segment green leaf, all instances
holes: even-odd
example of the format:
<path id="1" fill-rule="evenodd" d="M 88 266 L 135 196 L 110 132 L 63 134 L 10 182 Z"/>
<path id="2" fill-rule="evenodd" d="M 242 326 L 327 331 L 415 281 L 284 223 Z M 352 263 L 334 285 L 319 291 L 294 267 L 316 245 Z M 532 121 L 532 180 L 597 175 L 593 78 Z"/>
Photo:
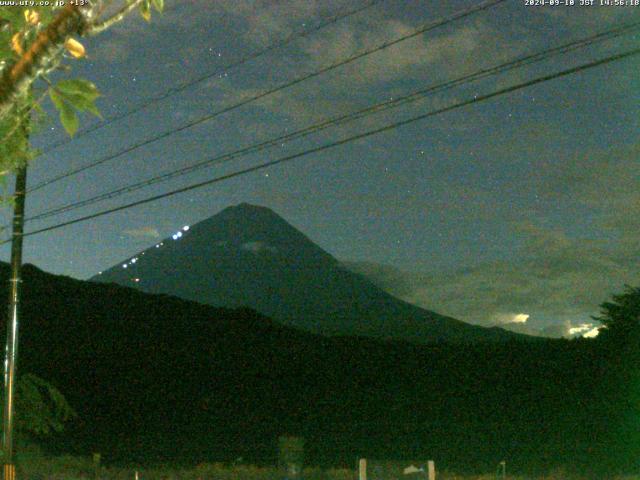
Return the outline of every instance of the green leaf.
<path id="1" fill-rule="evenodd" d="M 93 101 L 83 96 L 79 95 L 63 94 L 63 99 L 68 103 L 74 108 L 79 111 L 86 111 L 91 113 L 100 118 L 102 118 L 100 113 Z"/>
<path id="2" fill-rule="evenodd" d="M 7 20 L 12 24 L 15 30 L 21 28 L 24 22 L 24 8 L 4 8 L 0 13 L 0 18 Z"/>
<path id="3" fill-rule="evenodd" d="M 164 0 L 151 0 L 154 7 L 159 13 L 162 13 L 164 8 Z"/>
<path id="4" fill-rule="evenodd" d="M 95 104 L 95 100 L 101 95 L 93 83 L 83 79 L 73 79 L 71 80 L 63 80 L 53 87 L 56 96 L 60 97 L 61 100 L 70 105 L 75 109 L 79 111 L 87 111 L 101 118 L 101 114 Z"/>
<path id="5" fill-rule="evenodd" d="M 148 22 L 151 20 L 150 0 L 144 0 L 144 1 L 140 3 L 140 8 L 139 6 L 141 16 Z"/>
<path id="6" fill-rule="evenodd" d="M 64 107 L 60 111 L 60 119 L 63 126 L 69 135 L 70 135 L 72 138 L 77 131 L 79 127 L 79 119 L 75 111 L 68 104 L 64 103 Z"/>
<path id="7" fill-rule="evenodd" d="M 49 91 L 49 95 L 55 107 L 60 111 L 63 107 L 64 102 L 61 96 L 55 89 L 51 88 Z"/>
<path id="8" fill-rule="evenodd" d="M 79 119 L 72 106 L 65 102 L 62 96 L 54 89 L 50 89 L 49 94 L 52 101 L 58 110 L 60 115 L 60 120 L 63 126 L 69 135 L 72 136 L 76 133 L 79 127 Z"/>
<path id="9" fill-rule="evenodd" d="M 56 84 L 55 88 L 64 95 L 75 95 L 84 97 L 91 101 L 93 101 L 98 98 L 100 94 L 96 86 L 90 81 L 82 79 L 71 79 L 67 80 L 63 80 Z"/>

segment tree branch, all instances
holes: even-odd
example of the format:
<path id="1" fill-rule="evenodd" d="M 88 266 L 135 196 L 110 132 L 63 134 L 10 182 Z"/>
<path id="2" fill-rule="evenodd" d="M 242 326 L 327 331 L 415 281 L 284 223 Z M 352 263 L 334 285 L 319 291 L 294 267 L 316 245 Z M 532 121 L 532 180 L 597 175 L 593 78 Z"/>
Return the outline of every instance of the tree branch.
<path id="1" fill-rule="evenodd" d="M 17 97 L 28 88 L 38 75 L 38 70 L 46 66 L 51 54 L 57 49 L 61 48 L 66 38 L 70 35 L 76 33 L 81 33 L 86 24 L 82 12 L 82 8 L 72 4 L 68 4 L 57 17 L 41 32 L 27 50 L 12 67 L 8 68 L 0 80 L 0 120 L 7 114 Z"/>
<path id="2" fill-rule="evenodd" d="M 145 0 L 132 0 L 124 6 L 117 12 L 110 17 L 98 23 L 95 23 L 87 27 L 87 28 L 84 32 L 84 34 L 92 36 L 100 33 L 109 28 L 115 24 L 123 20 L 130 12 L 141 4 Z"/>
<path id="3" fill-rule="evenodd" d="M 6 135 L 0 140 L 0 144 L 4 142 L 14 134 L 17 130 L 26 120 L 30 118 L 30 115 L 44 99 L 48 93 L 48 89 L 42 93 L 38 99 L 34 101 L 28 109 L 23 113 L 19 114 L 16 123 Z M 0 172 L 0 176 L 4 175 L 7 172 Z"/>

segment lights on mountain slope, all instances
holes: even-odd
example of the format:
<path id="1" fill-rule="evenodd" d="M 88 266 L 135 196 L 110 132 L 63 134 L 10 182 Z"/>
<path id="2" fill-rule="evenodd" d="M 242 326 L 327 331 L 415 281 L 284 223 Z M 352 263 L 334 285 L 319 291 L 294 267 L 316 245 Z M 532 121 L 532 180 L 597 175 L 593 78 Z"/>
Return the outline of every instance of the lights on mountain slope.
<path id="1" fill-rule="evenodd" d="M 189 231 L 190 227 L 189 225 L 184 225 L 182 228 L 172 235 L 172 240 L 177 240 L 183 236 L 183 232 Z M 137 256 L 132 258 L 126 263 L 122 264 L 122 267 L 125 269 L 137 263 L 139 259 Z M 159 243 L 155 244 L 155 248 L 159 248 L 165 245 L 163 241 Z M 137 283 L 141 280 L 137 277 L 132 279 L 132 280 Z M 140 255 L 141 256 L 145 254 L 145 252 L 141 252 Z M 103 274 L 100 271 L 99 274 Z"/>

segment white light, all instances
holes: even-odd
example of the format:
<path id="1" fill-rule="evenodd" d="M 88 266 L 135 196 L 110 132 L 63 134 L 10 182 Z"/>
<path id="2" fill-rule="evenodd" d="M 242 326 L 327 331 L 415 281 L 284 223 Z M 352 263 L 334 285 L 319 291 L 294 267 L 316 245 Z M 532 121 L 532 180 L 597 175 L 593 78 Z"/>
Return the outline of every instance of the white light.
<path id="1" fill-rule="evenodd" d="M 102 271 L 98 272 L 99 275 L 103 274 L 102 273 Z"/>
<path id="2" fill-rule="evenodd" d="M 134 280 L 136 283 L 140 281 L 140 279 L 139 278 L 135 278 Z"/>
<path id="3" fill-rule="evenodd" d="M 182 227 L 183 231 L 188 231 L 190 227 L 187 225 Z"/>
<path id="4" fill-rule="evenodd" d="M 160 247 L 160 244 L 156 244 L 155 247 L 158 248 Z"/>
<path id="5" fill-rule="evenodd" d="M 173 234 L 175 235 L 172 235 L 173 240 L 177 240 L 178 237 L 177 234 Z"/>
<path id="6" fill-rule="evenodd" d="M 568 333 L 571 335 L 579 334 L 584 332 L 588 332 L 592 330 L 593 326 L 591 323 L 583 323 L 576 327 L 569 328 Z"/>
<path id="7" fill-rule="evenodd" d="M 513 323 L 526 323 L 530 316 L 530 315 L 522 313 L 514 316 L 512 320 Z"/>
<path id="8" fill-rule="evenodd" d="M 133 258 L 131 261 L 131 263 L 136 263 L 137 262 L 137 258 Z"/>
<path id="9" fill-rule="evenodd" d="M 127 268 L 127 264 L 123 264 L 122 266 L 123 268 Z"/>
<path id="10" fill-rule="evenodd" d="M 178 238 L 182 237 L 183 233 L 182 235 L 182 232 L 178 231 L 180 232 L 177 232 L 176 234 Z"/>
<path id="11" fill-rule="evenodd" d="M 590 330 L 583 334 L 583 337 L 590 338 L 594 338 L 598 336 L 600 332 L 600 327 L 594 327 L 594 328 Z"/>

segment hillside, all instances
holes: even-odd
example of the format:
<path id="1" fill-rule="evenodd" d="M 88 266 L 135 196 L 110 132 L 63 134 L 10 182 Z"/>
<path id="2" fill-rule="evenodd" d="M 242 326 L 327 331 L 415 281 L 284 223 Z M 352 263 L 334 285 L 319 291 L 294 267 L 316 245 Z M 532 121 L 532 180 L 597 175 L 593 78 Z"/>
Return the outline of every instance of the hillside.
<path id="1" fill-rule="evenodd" d="M 364 338 L 327 338 L 284 327 L 250 310 L 219 309 L 162 295 L 149 295 L 133 289 L 54 276 L 27 265 L 25 275 L 19 368 L 50 380 L 65 393 L 80 415 L 63 435 L 49 443 L 52 449 L 86 454 L 99 450 L 108 461 L 145 463 L 170 462 L 229 461 L 241 456 L 248 462 L 274 462 L 277 436 L 284 433 L 302 434 L 307 440 L 307 461 L 312 464 L 351 465 L 357 456 L 437 458 L 440 465 L 489 472 L 502 458 L 508 458 L 513 469 L 545 468 L 551 464 L 590 465 L 615 415 L 615 404 L 604 400 L 602 377 L 608 368 L 596 354 L 593 341 L 553 341 L 424 346 L 376 341 Z M 0 265 L 2 285 L 6 285 L 8 266 Z"/>

